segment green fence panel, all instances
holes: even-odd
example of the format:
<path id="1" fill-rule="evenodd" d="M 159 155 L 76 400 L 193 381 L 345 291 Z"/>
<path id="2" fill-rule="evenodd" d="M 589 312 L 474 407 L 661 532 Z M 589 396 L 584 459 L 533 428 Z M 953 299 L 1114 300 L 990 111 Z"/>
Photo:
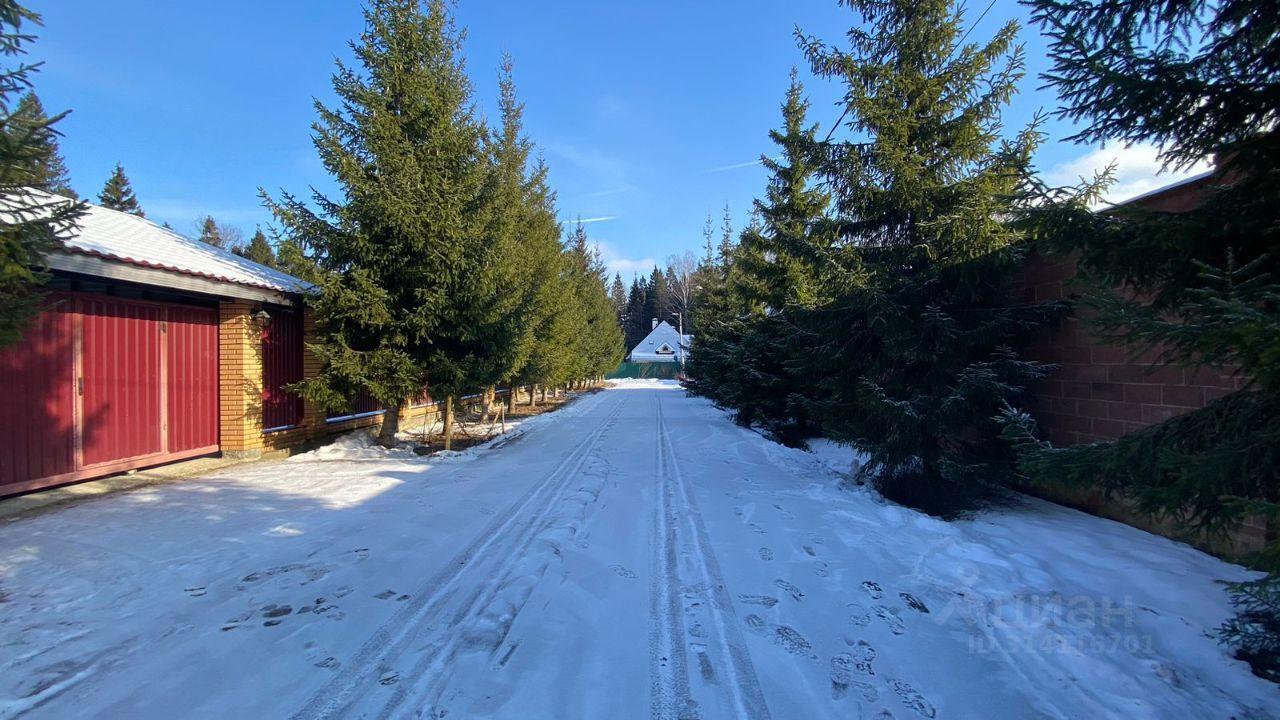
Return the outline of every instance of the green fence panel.
<path id="1" fill-rule="evenodd" d="M 681 365 L 676 362 L 623 362 L 611 373 L 607 375 L 607 379 L 676 379 L 681 371 Z"/>

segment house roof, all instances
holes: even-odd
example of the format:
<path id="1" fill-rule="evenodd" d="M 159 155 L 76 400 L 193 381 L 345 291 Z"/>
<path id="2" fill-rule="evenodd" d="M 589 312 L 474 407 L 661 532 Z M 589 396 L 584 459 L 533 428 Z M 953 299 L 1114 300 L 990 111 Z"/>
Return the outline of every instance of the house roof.
<path id="1" fill-rule="evenodd" d="M 92 204 L 87 204 L 86 212 L 78 219 L 76 228 L 63 235 L 65 246 L 63 253 L 101 258 L 132 265 L 286 293 L 300 293 L 311 286 L 301 279 L 259 264 L 230 252 L 187 237 L 144 218 Z M 71 202 L 60 197 L 30 189 L 31 200 L 12 195 L 0 198 L 0 211 L 16 209 L 15 204 Z"/>
<path id="2" fill-rule="evenodd" d="M 687 350 L 693 337 L 689 335 L 681 336 L 676 328 L 663 320 L 654 329 L 632 349 L 630 355 L 632 360 L 643 359 L 671 359 L 681 347 Z M 669 353 L 661 353 L 657 351 L 665 345 L 669 349 Z"/>

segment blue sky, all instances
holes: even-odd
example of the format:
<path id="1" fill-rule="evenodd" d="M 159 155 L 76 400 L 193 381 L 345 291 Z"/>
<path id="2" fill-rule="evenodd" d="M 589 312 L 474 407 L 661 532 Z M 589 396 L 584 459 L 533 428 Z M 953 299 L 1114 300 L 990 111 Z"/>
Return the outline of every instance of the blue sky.
<path id="1" fill-rule="evenodd" d="M 857 17 L 834 1 L 711 0 L 635 3 L 565 0 L 555 3 L 463 0 L 455 7 L 459 23 L 467 28 L 466 57 L 481 110 L 493 117 L 497 66 L 503 50 L 513 54 L 529 134 L 545 150 L 563 219 L 582 217 L 611 267 L 628 274 L 685 249 L 698 250 L 707 211 L 719 218 L 727 202 L 738 226 L 745 222 L 752 199 L 761 193 L 766 173 L 752 161 L 771 149 L 766 132 L 776 124 L 790 66 L 803 64 L 792 33 L 796 26 L 837 43 Z M 332 188 L 311 147 L 312 98 L 328 100 L 334 57 L 348 57 L 347 42 L 361 30 L 360 4 L 353 0 L 225 0 L 215 3 L 73 0 L 29 0 L 46 21 L 32 55 L 46 63 L 35 84 L 48 110 L 73 110 L 59 129 L 75 189 L 95 197 L 117 160 L 123 163 L 147 215 L 190 235 L 205 213 L 248 232 L 271 221 L 257 198 L 258 187 L 302 193 L 310 186 Z M 1052 179 L 1066 181 L 1117 158 L 1121 177 L 1113 197 L 1136 194 L 1181 177 L 1157 175 L 1152 148 L 1087 148 L 1059 141 L 1071 129 L 1052 121 L 1038 163 Z M 1023 19 L 1029 75 L 1005 120 L 1009 129 L 1020 128 L 1037 110 L 1057 107 L 1053 93 L 1039 89 L 1045 43 L 1015 2 L 998 0 L 969 37 L 982 40 L 1007 18 Z M 837 86 L 809 78 L 813 119 L 828 127 L 836 118 Z M 974 21 L 987 3 L 977 2 L 970 14 Z"/>

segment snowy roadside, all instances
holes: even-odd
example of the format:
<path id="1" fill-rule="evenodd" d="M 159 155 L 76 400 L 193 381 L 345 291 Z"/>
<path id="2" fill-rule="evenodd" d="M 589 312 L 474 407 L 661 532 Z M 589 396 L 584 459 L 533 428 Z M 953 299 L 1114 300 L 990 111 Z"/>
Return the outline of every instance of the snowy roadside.
<path id="1" fill-rule="evenodd" d="M 537 415 L 508 420 L 485 440 L 462 450 L 437 450 L 425 455 L 419 455 L 413 450 L 415 435 L 411 432 L 403 429 L 396 437 L 401 444 L 394 448 L 385 448 L 377 443 L 373 430 L 362 429 L 349 432 L 314 450 L 294 455 L 284 461 L 290 463 L 303 463 L 392 459 L 408 462 L 425 462 L 432 463 L 473 461 L 492 449 L 511 442 L 532 430 L 554 420 L 561 413 L 574 414 L 573 410 L 583 395 L 571 396 L 558 408 Z M 442 427 L 438 419 L 433 425 L 420 427 L 420 433 Z"/>
<path id="2" fill-rule="evenodd" d="M 950 524 L 886 502 L 869 490 L 843 483 L 853 451 L 818 442 L 812 453 L 784 447 L 730 422 L 723 412 L 667 383 L 628 381 L 527 421 L 491 443 L 444 457 L 385 450 L 355 439 L 291 460 L 234 466 L 209 477 L 128 492 L 0 526 L 0 717 L 312 717 L 428 715 L 469 718 L 676 717 L 675 709 L 696 707 L 702 719 L 887 718 L 1260 719 L 1276 716 L 1277 688 L 1255 677 L 1211 637 L 1231 609 L 1219 583 L 1251 574 L 1179 543 L 1035 499 Z"/>

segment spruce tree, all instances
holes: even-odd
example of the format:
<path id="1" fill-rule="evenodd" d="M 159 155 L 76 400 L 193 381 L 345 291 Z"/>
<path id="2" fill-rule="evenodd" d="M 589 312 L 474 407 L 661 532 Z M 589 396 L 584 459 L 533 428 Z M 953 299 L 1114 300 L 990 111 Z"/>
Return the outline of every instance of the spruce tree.
<path id="1" fill-rule="evenodd" d="M 848 138 L 825 142 L 823 174 L 832 194 L 838 242 L 831 253 L 850 282 L 839 288 L 813 335 L 826 341 L 810 353 L 822 363 L 822 425 L 828 436 L 853 443 L 870 456 L 864 470 L 885 496 L 944 516 L 960 510 L 995 486 L 1013 481 L 1009 448 L 999 440 L 995 417 L 1003 406 L 1017 404 L 1030 382 L 1043 376 L 1045 368 L 1020 358 L 1012 348 L 1033 329 L 1051 321 L 1057 307 L 1017 305 L 1007 288 L 1026 238 L 1010 224 L 1038 133 L 1031 127 L 1009 139 L 1002 136 L 1001 114 L 1023 74 L 1023 56 L 1014 21 L 1004 24 L 988 42 L 964 44 L 963 13 L 947 0 L 852 0 L 846 3 L 865 23 L 848 32 L 848 51 L 805 37 L 804 50 L 816 75 L 843 83 Z"/>
<path id="2" fill-rule="evenodd" d="M 333 108 L 317 102 L 314 142 L 321 160 L 342 191 L 338 198 L 313 193 L 316 210 L 290 194 L 267 201 L 288 236 L 284 257 L 305 259 L 313 268 L 306 274 L 319 290 L 307 298 L 315 312 L 317 335 L 310 347 L 322 363 L 319 375 L 298 385 L 301 392 L 312 401 L 329 408 L 341 408 L 365 390 L 387 408 L 379 441 L 393 445 L 400 409 L 429 383 L 434 397 L 459 395 L 467 381 L 474 340 L 466 323 L 473 287 L 469 285 L 483 241 L 485 160 L 481 146 L 483 128 L 473 115 L 472 91 L 460 55 L 461 38 L 442 0 L 433 0 L 424 13 L 417 0 L 373 0 L 364 12 L 365 28 L 353 49 L 359 68 L 340 61 L 332 83 L 341 103 Z"/>
<path id="3" fill-rule="evenodd" d="M 734 408 L 738 423 L 757 424 L 784 443 L 799 444 L 814 430 L 808 418 L 808 399 L 815 396 L 809 351 L 816 339 L 805 334 L 798 322 L 806 319 L 805 311 L 821 305 L 829 292 L 819 273 L 820 260 L 829 249 L 831 236 L 824 222 L 829 199 L 827 193 L 816 185 L 818 165 L 816 127 L 806 122 L 808 104 L 794 68 L 782 108 L 783 128 L 769 133 L 781 152 L 780 159 L 761 158 L 771 175 L 764 200 L 754 203 L 756 219 L 742 234 L 736 252 L 730 247 L 731 261 L 724 274 L 725 282 L 712 302 L 724 305 L 701 329 L 691 364 L 692 388 Z"/>
<path id="4" fill-rule="evenodd" d="M 200 233 L 198 239 L 205 244 L 222 249 L 226 249 L 228 244 L 222 233 L 218 224 L 212 216 L 207 215 L 200 221 Z"/>
<path id="5" fill-rule="evenodd" d="M 234 253 L 261 265 L 272 268 L 277 268 L 277 260 L 275 252 L 272 246 L 261 229 L 257 228 L 249 243 L 245 245 L 238 245 L 231 249 Z"/>
<path id="6" fill-rule="evenodd" d="M 21 142 L 20 135 L 29 135 L 40 150 L 31 158 L 29 169 L 31 179 L 29 186 L 64 196 L 74 200 L 79 198 L 70 185 L 69 172 L 59 150 L 58 139 L 59 135 L 51 126 L 68 114 L 64 112 L 50 119 L 37 95 L 32 91 L 26 91 L 5 127 L 5 132 L 13 135 L 11 142 Z M 37 132 L 33 129 L 44 129 Z"/>
<path id="7" fill-rule="evenodd" d="M 16 343 L 42 305 L 43 296 L 39 288 L 48 278 L 45 256 L 62 246 L 61 237 L 72 228 L 84 209 L 83 205 L 32 191 L 55 136 L 54 124 L 60 117 L 48 118 L 41 122 L 21 110 L 16 98 L 29 89 L 31 75 L 37 66 L 25 62 L 26 46 L 33 38 L 31 28 L 40 24 L 40 16 L 11 0 L 0 0 L 0 58 L 4 59 L 0 72 L 0 208 L 4 219 L 0 224 L 0 349 Z"/>
<path id="8" fill-rule="evenodd" d="M 672 305 L 671 292 L 666 276 L 656 265 L 651 272 L 648 283 L 645 310 L 645 315 L 642 325 L 645 329 L 646 336 L 652 329 L 654 319 L 659 322 L 670 321 Z"/>
<path id="9" fill-rule="evenodd" d="M 782 108 L 783 128 L 770 132 L 770 139 L 779 146 L 780 158 L 762 157 L 761 162 L 771 175 L 764 200 L 753 203 L 761 224 L 747 229 L 741 236 L 741 254 L 740 291 L 747 303 L 759 310 L 781 311 L 789 306 L 812 307 L 823 303 L 827 292 L 819 271 L 832 244 L 832 236 L 823 222 L 831 199 L 826 190 L 816 185 L 816 174 L 820 168 L 815 126 L 807 122 L 809 103 L 794 68 Z"/>
<path id="10" fill-rule="evenodd" d="M 1009 412 L 1009 436 L 1021 447 L 1020 466 L 1034 481 L 1085 484 L 1134 501 L 1139 508 L 1194 530 L 1226 533 L 1252 514 L 1280 521 L 1280 257 L 1274 246 L 1280 223 L 1280 133 L 1276 129 L 1280 83 L 1280 18 L 1271 2 L 1244 0 L 1212 5 L 1138 0 L 1117 6 L 1032 0 L 1033 16 L 1048 33 L 1053 67 L 1045 77 L 1063 101 L 1059 114 L 1081 128 L 1073 138 L 1081 142 L 1153 143 L 1161 149 L 1161 159 L 1174 168 L 1211 158 L 1217 163 L 1200 205 L 1175 214 L 1126 205 L 1095 215 L 1086 201 L 1102 189 L 1088 184 L 1079 190 L 1042 188 L 1042 199 L 1027 214 L 1028 224 L 1043 236 L 1044 250 L 1077 258 L 1084 290 L 1082 303 L 1093 329 L 1135 355 L 1193 369 L 1208 365 L 1236 370 L 1245 387 L 1202 408 L 1106 443 L 1057 449 L 1033 438 L 1034 424 L 1025 414 Z M 1255 563 L 1274 573 L 1264 580 L 1230 586 L 1239 614 L 1222 632 L 1261 676 L 1280 679 L 1280 543 L 1273 540 Z"/>
<path id="11" fill-rule="evenodd" d="M 626 288 L 623 284 L 620 273 L 615 272 L 614 278 L 610 287 L 610 298 L 615 310 L 619 326 L 624 328 L 627 322 L 626 315 L 628 298 Z"/>
<path id="12" fill-rule="evenodd" d="M 130 182 L 124 172 L 122 164 L 117 163 L 112 174 L 106 182 L 103 189 L 99 194 L 99 204 L 104 207 L 136 215 L 140 217 L 146 217 L 135 195 Z"/>
<path id="13" fill-rule="evenodd" d="M 555 195 L 547 185 L 547 166 L 540 158 L 524 186 L 523 205 L 526 215 L 523 221 L 526 273 L 523 283 L 529 305 L 529 322 L 532 328 L 529 356 L 514 378 L 512 385 L 561 385 L 573 379 L 574 363 L 573 352 L 576 340 L 578 311 L 570 286 L 568 259 L 561 244 L 561 230 L 555 206 Z M 508 400 L 514 404 L 514 392 Z"/>
<path id="14" fill-rule="evenodd" d="M 568 285 L 575 301 L 578 318 L 573 379 L 588 380 L 605 375 L 615 369 L 625 354 L 622 331 L 618 325 L 606 287 L 604 266 L 597 251 L 590 246 L 584 226 L 579 222 L 569 237 L 566 249 L 568 272 Z M 655 275 L 661 278 L 661 273 L 655 269 Z"/>
<path id="15" fill-rule="evenodd" d="M 646 317 L 647 288 L 643 280 L 637 276 L 633 280 L 628 296 L 626 316 L 627 322 L 625 326 L 625 342 L 628 352 L 648 333 L 649 321 Z"/>
<path id="16" fill-rule="evenodd" d="M 535 298 L 539 289 L 530 283 L 531 248 L 527 244 L 525 225 L 529 218 L 527 184 L 532 143 L 523 135 L 523 107 L 516 95 L 511 58 L 503 57 L 499 75 L 499 126 L 487 134 L 485 148 L 489 167 L 483 190 L 485 243 L 476 245 L 475 270 L 467 276 L 469 288 L 465 293 L 473 299 L 467 309 L 472 359 L 465 384 L 471 388 L 487 387 L 510 381 L 528 361 L 538 320 Z"/>

